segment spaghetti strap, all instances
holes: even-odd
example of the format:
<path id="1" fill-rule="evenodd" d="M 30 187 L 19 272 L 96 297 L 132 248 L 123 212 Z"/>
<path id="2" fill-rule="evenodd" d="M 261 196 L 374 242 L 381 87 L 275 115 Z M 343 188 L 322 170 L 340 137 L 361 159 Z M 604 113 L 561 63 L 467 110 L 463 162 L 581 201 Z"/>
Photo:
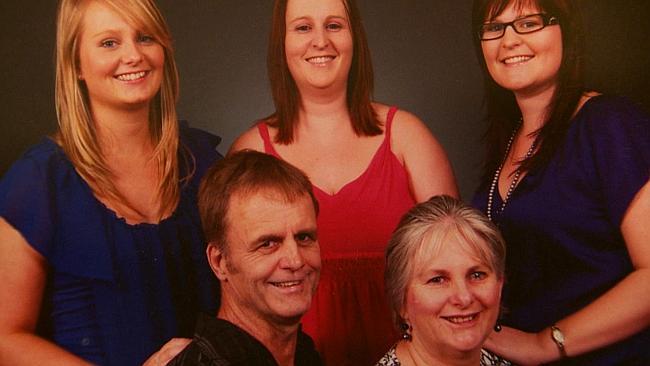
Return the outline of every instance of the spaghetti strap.
<path id="1" fill-rule="evenodd" d="M 280 158 L 279 154 L 276 151 L 272 144 L 269 131 L 268 126 L 265 122 L 259 122 L 257 125 L 258 131 L 263 141 L 264 147 L 264 152 L 267 154 L 272 155 L 278 158 Z"/>
<path id="2" fill-rule="evenodd" d="M 394 116 L 398 109 L 399 108 L 395 106 L 391 106 L 387 114 L 385 126 L 385 135 L 384 142 L 383 144 L 387 145 L 390 150 L 391 147 L 391 138 L 392 124 Z"/>

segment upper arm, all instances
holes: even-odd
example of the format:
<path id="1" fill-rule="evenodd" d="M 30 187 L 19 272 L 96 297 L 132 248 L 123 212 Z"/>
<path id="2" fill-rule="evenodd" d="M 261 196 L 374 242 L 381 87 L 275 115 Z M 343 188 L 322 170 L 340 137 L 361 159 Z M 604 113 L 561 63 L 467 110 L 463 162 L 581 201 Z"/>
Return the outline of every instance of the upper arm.
<path id="1" fill-rule="evenodd" d="M 0 332 L 4 333 L 19 332 L 33 332 L 36 327 L 45 283 L 47 270 L 44 258 L 28 244 L 21 234 L 0 216 L 0 277 L 2 281 L 0 289 Z"/>
<path id="2" fill-rule="evenodd" d="M 444 150 L 438 141 L 420 119 L 406 111 L 397 111 L 393 121 L 391 145 L 394 152 L 403 162 L 409 177 L 411 189 L 417 202 L 422 202 L 435 195 L 446 194 L 458 198 L 458 190 L 451 165 Z"/>
<path id="3" fill-rule="evenodd" d="M 231 146 L 226 156 L 228 156 L 238 151 L 248 149 L 256 151 L 264 152 L 264 144 L 262 139 L 259 134 L 257 126 L 253 126 L 247 130 L 236 139 Z"/>
<path id="4" fill-rule="evenodd" d="M 623 217 L 620 228 L 622 233 L 633 265 L 636 270 L 643 268 L 650 271 L 650 181 L 648 181 L 639 191 L 631 202 Z"/>

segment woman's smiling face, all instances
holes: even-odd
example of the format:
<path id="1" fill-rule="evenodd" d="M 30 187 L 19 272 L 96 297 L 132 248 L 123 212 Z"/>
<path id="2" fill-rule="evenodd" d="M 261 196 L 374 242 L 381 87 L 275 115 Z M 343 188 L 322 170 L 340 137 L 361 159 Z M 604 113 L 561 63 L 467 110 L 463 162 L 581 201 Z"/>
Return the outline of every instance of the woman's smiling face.
<path id="1" fill-rule="evenodd" d="M 338 90 L 346 91 L 347 81 L 353 55 L 353 41 L 347 13 L 342 0 L 288 0 L 286 15 L 286 26 L 285 49 L 288 67 L 299 90 L 304 91 L 309 88 L 322 89 L 334 88 Z"/>
<path id="2" fill-rule="evenodd" d="M 411 325 L 413 339 L 433 350 L 461 352 L 470 352 L 479 350 L 495 324 L 499 311 L 501 290 L 503 281 L 488 264 L 481 262 L 476 254 L 472 253 L 469 245 L 460 241 L 460 235 L 448 233 L 440 246 L 435 248 L 425 242 L 415 257 L 414 272 L 408 286 L 403 310 L 401 315 L 403 319 Z"/>
<path id="3" fill-rule="evenodd" d="M 507 27 L 504 35 L 500 38 L 481 42 L 482 52 L 489 72 L 494 81 L 502 87 L 512 91 L 517 95 L 536 95 L 555 88 L 557 84 L 563 53 L 561 26 L 550 25 L 538 31 L 526 34 L 517 34 L 512 27 Z M 540 9 L 531 5 L 517 6 L 513 1 L 512 3 L 493 19 L 486 19 L 486 23 L 492 22 L 505 23 L 533 14 L 542 13 Z"/>
<path id="4" fill-rule="evenodd" d="M 161 84 L 165 59 L 163 47 L 151 36 L 140 30 L 136 29 L 109 7 L 97 1 L 90 1 L 85 8 L 79 42 L 79 73 L 87 88 L 91 107 L 96 108 L 134 108 L 148 107 L 149 103 L 159 90 Z"/>

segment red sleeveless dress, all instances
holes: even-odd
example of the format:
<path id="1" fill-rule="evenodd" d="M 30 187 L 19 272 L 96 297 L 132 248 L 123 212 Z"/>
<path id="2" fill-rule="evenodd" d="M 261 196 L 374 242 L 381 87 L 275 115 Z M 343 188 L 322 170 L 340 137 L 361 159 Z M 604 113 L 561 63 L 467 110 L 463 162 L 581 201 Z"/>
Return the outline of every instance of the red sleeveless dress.
<path id="1" fill-rule="evenodd" d="M 397 339 L 398 335 L 392 324 L 391 316 L 384 292 L 383 277 L 385 260 L 384 251 L 391 234 L 403 214 L 416 203 L 409 189 L 409 181 L 406 170 L 391 150 L 390 141 L 392 120 L 397 108 L 393 106 L 388 113 L 385 128 L 385 137 L 366 170 L 357 178 L 345 185 L 338 193 L 331 195 L 314 186 L 314 192 L 320 207 L 318 222 L 318 237 L 321 250 L 322 268 L 319 286 L 310 310 L 303 318 L 303 330 L 313 338 L 327 365 L 374 365 Z M 267 125 L 261 122 L 257 125 L 266 153 L 281 158 L 272 145 Z"/>

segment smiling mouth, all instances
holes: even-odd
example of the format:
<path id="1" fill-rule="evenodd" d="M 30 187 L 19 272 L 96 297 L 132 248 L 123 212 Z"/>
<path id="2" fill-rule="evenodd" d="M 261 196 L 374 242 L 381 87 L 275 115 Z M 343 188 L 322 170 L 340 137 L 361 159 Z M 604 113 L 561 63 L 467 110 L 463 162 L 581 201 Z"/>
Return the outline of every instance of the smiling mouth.
<path id="1" fill-rule="evenodd" d="M 301 285 L 302 281 L 300 280 L 295 280 L 297 281 L 292 281 L 274 282 L 270 282 L 273 286 L 281 288 L 289 288 Z"/>
<path id="2" fill-rule="evenodd" d="M 464 316 L 457 316 L 441 317 L 444 319 L 454 324 L 458 325 L 462 325 L 467 324 L 472 322 L 478 317 L 478 313 L 474 313 L 476 314 L 472 314 Z"/>
<path id="3" fill-rule="evenodd" d="M 143 78 L 147 73 L 146 71 L 141 71 L 139 72 L 129 73 L 117 75 L 116 78 L 121 81 L 132 81 Z"/>
<path id="4" fill-rule="evenodd" d="M 510 57 L 503 60 L 502 62 L 506 64 L 507 65 L 515 64 L 524 63 L 528 61 L 534 57 L 530 56 L 516 56 L 514 57 Z"/>
<path id="5" fill-rule="evenodd" d="M 312 64 L 317 65 L 323 65 L 335 59 L 335 57 L 333 56 L 319 56 L 315 57 L 311 57 L 306 59 L 306 61 Z"/>

